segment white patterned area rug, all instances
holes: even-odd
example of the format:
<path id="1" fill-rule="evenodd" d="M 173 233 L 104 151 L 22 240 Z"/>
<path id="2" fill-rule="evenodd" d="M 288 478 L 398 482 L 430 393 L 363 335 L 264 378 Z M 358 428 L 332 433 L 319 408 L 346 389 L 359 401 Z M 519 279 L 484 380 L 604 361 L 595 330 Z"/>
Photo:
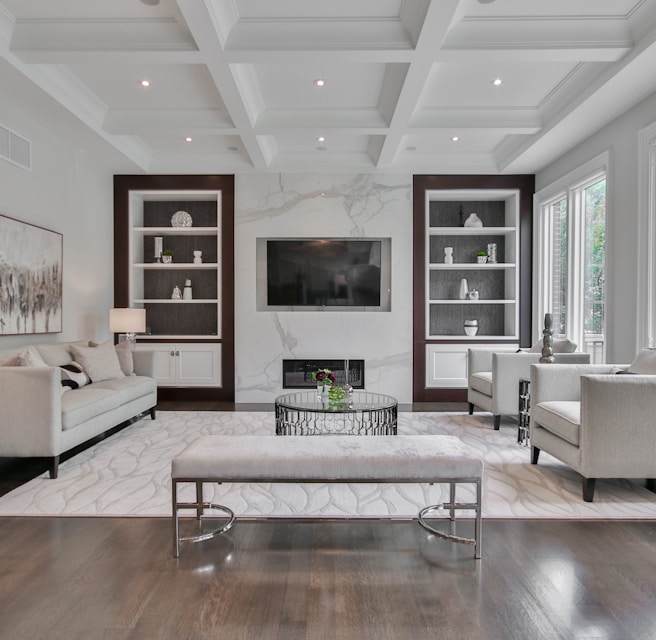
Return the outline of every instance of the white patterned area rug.
<path id="1" fill-rule="evenodd" d="M 160 411 L 155 421 L 143 419 L 61 464 L 58 479 L 50 480 L 46 473 L 0 498 L 0 515 L 131 516 L 169 516 L 171 511 L 170 470 L 172 458 L 202 434 L 245 434 L 254 436 L 274 433 L 274 412 L 242 412 Z M 582 502 L 580 475 L 543 452 L 538 466 L 530 465 L 530 449 L 516 444 L 517 427 L 509 420 L 494 432 L 490 414 L 469 416 L 464 413 L 399 412 L 399 434 L 441 434 L 458 436 L 485 463 L 483 516 L 487 518 L 548 518 L 631 519 L 656 518 L 656 495 L 645 488 L 643 482 L 620 480 L 598 480 L 594 503 Z M 211 486 L 204 497 L 230 507 L 241 517 L 415 517 L 421 508 L 447 500 L 447 487 L 440 485 L 430 486 L 402 484 L 224 484 Z M 473 487 L 465 486 L 457 495 L 460 502 L 473 500 Z"/>

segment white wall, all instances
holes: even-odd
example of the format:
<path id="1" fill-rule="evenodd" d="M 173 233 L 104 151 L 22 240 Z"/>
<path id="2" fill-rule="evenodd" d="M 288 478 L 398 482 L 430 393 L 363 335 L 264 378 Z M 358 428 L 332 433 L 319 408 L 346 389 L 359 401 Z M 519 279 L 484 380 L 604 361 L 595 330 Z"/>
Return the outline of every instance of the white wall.
<path id="1" fill-rule="evenodd" d="M 411 175 L 387 175 L 249 174 L 235 177 L 235 252 L 236 402 L 271 402 L 282 390 L 282 360 L 301 358 L 359 358 L 365 360 L 366 390 L 391 394 L 404 404 L 412 401 L 412 228 Z M 392 237 L 392 262 L 391 307 L 391 312 L 256 312 L 256 241 L 259 237 Z"/>
<path id="2" fill-rule="evenodd" d="M 637 308 L 637 294 L 636 282 L 638 270 L 643 267 L 638 264 L 639 235 L 638 231 L 640 216 L 646 215 L 646 211 L 638 211 L 638 131 L 656 120 L 656 94 L 653 94 L 537 174 L 536 179 L 536 191 L 545 188 L 558 179 L 607 149 L 610 157 L 607 187 L 607 285 L 608 305 L 607 328 L 608 333 L 607 362 L 630 362 L 636 354 Z"/>
<path id="3" fill-rule="evenodd" d="M 101 341 L 108 338 L 108 311 L 113 301 L 113 215 L 112 188 L 113 174 L 135 169 L 73 118 L 54 105 L 48 105 L 50 117 L 46 119 L 40 116 L 44 103 L 49 99 L 36 89 L 24 86 L 25 91 L 32 92 L 31 101 L 14 109 L 8 100 L 0 99 L 0 123 L 30 141 L 32 145 L 32 171 L 27 170 L 0 159 L 0 214 L 49 229 L 63 234 L 63 303 L 62 332 L 58 334 L 0 336 L 0 349 L 29 343 L 70 340 L 82 337 Z M 13 89 L 5 84 L 3 88 L 10 96 Z M 3 75 L 3 79 L 10 83 L 10 75 Z"/>

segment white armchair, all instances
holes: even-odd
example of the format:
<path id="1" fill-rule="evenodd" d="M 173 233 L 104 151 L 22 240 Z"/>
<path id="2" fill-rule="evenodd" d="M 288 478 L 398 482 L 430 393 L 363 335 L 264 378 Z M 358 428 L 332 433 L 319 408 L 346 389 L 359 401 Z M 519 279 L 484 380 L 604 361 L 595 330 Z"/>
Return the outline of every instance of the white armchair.
<path id="1" fill-rule="evenodd" d="M 518 415 L 518 400 L 519 382 L 521 378 L 530 379 L 530 366 L 539 362 L 542 352 L 530 351 L 519 351 L 515 349 L 501 348 L 496 350 L 484 349 L 469 349 L 468 354 L 468 392 L 469 414 L 472 415 L 475 407 L 492 413 L 494 418 L 494 429 L 499 430 L 501 415 Z M 582 364 L 591 362 L 589 354 L 581 352 L 553 353 L 557 363 Z M 569 343 L 573 352 L 576 347 L 575 343 Z"/>
<path id="2" fill-rule="evenodd" d="M 532 464 L 537 464 L 540 451 L 545 451 L 583 475 L 582 488 L 584 502 L 593 502 L 596 478 L 646 478 L 648 487 L 653 490 L 656 474 L 656 375 L 612 375 L 620 365 L 593 365 L 569 366 L 554 364 L 539 364 L 531 366 L 531 420 L 530 437 L 532 449 Z"/>

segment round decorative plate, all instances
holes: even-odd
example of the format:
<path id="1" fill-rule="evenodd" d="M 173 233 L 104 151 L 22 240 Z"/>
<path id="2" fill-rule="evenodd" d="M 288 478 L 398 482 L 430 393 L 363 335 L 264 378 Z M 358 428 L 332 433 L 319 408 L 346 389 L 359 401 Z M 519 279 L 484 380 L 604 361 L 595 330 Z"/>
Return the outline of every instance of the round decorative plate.
<path id="1" fill-rule="evenodd" d="M 192 227 L 192 218 L 190 214 L 185 211 L 178 211 L 172 216 L 171 223 L 173 227 Z"/>

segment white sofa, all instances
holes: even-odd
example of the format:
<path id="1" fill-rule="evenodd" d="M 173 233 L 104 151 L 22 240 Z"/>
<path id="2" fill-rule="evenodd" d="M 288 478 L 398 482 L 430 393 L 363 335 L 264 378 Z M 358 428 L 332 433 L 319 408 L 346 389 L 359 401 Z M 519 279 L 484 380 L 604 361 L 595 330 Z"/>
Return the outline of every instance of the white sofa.
<path id="1" fill-rule="evenodd" d="M 62 343 L 24 346 L 0 352 L 0 457 L 44 457 L 49 459 L 50 478 L 56 478 L 61 454 L 145 412 L 154 420 L 157 401 L 157 389 L 154 377 L 154 354 L 150 351 L 128 350 L 116 354 L 119 370 L 96 375 L 97 380 L 93 381 L 78 388 L 63 390 L 61 365 L 68 365 L 77 356 L 76 361 L 99 352 L 108 355 L 115 350 L 112 344 L 98 345 L 104 350 L 92 351 L 86 341 Z"/>

